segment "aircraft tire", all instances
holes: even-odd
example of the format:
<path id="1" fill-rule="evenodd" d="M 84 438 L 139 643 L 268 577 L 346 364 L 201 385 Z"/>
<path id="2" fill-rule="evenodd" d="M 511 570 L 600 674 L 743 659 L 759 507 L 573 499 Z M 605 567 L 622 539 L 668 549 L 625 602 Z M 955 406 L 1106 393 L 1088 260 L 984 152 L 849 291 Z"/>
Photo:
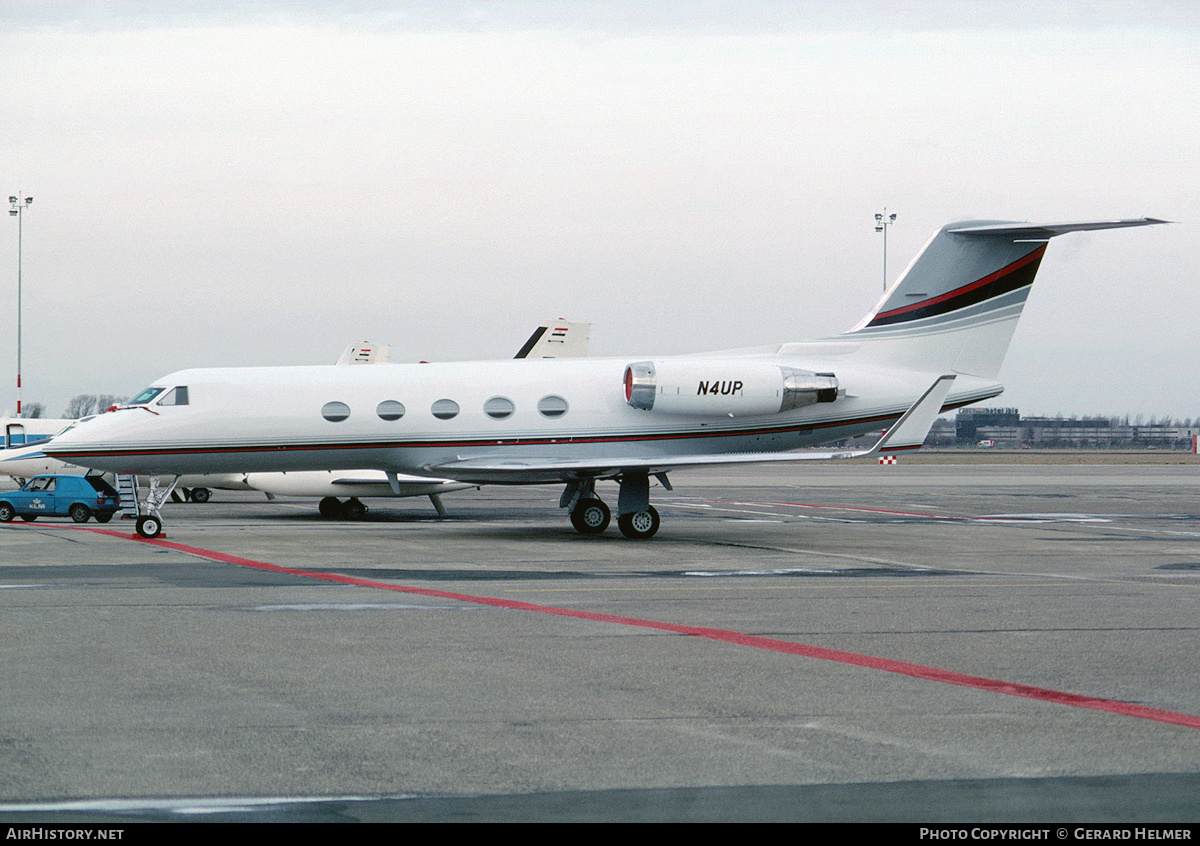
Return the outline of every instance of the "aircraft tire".
<path id="1" fill-rule="evenodd" d="M 89 508 L 81 503 L 74 503 L 69 510 L 69 515 L 75 523 L 86 523 L 91 516 L 91 512 Z"/>
<path id="2" fill-rule="evenodd" d="M 623 535 L 627 538 L 635 540 L 648 540 L 656 534 L 660 526 L 660 518 L 656 509 L 652 506 L 648 506 L 646 510 L 618 516 L 618 525 Z"/>
<path id="3" fill-rule="evenodd" d="M 335 497 L 329 496 L 321 499 L 318 508 L 320 515 L 328 519 L 332 519 L 339 516 L 341 508 L 341 502 Z"/>
<path id="4" fill-rule="evenodd" d="M 611 520 L 611 511 L 603 501 L 593 498 L 581 500 L 571 512 L 571 522 L 577 531 L 585 535 L 597 535 L 605 531 Z"/>
<path id="5" fill-rule="evenodd" d="M 151 539 L 158 537 L 161 533 L 162 526 L 160 518 L 152 516 L 142 516 L 137 518 L 135 527 L 137 534 L 144 538 Z"/>
<path id="6" fill-rule="evenodd" d="M 341 518 L 347 520 L 360 520 L 364 519 L 368 510 L 367 506 L 358 499 L 353 497 L 341 505 Z"/>
<path id="7" fill-rule="evenodd" d="M 201 487 L 192 489 L 191 494 L 192 501 L 199 503 L 207 503 L 211 497 L 211 491 L 206 488 Z"/>

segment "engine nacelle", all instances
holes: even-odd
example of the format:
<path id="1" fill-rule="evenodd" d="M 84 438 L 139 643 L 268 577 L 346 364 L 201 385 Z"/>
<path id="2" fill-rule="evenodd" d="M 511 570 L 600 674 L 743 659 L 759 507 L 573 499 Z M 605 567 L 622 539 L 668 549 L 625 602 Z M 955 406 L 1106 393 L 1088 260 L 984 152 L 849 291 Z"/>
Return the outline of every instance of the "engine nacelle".
<path id="1" fill-rule="evenodd" d="M 625 400 L 634 408 L 666 414 L 702 416 L 751 416 L 776 414 L 819 402 L 834 402 L 838 393 L 838 382 L 833 374 L 809 372 L 753 360 L 697 358 L 659 362 L 646 361 L 630 364 L 624 372 Z"/>

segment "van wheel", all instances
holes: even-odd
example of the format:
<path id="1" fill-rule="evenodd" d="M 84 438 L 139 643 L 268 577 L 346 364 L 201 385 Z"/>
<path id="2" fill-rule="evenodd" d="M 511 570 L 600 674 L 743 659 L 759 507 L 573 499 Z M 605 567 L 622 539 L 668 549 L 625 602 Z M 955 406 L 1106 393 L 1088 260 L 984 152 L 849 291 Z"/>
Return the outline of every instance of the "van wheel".
<path id="1" fill-rule="evenodd" d="M 0 504 L 0 522 L 4 522 L 6 523 L 12 521 L 16 515 L 15 508 L 9 503 L 5 502 Z"/>
<path id="2" fill-rule="evenodd" d="M 97 522 L 102 523 L 107 523 L 112 519 L 113 515 L 112 513 L 99 513 L 94 515 Z"/>
<path id="3" fill-rule="evenodd" d="M 80 503 L 76 503 L 71 506 L 68 513 L 72 520 L 76 523 L 86 523 L 91 515 L 90 509 L 87 506 Z"/>
<path id="4" fill-rule="evenodd" d="M 211 497 L 211 493 L 209 489 L 201 487 L 192 489 L 191 495 L 192 501 L 198 503 L 207 503 Z"/>

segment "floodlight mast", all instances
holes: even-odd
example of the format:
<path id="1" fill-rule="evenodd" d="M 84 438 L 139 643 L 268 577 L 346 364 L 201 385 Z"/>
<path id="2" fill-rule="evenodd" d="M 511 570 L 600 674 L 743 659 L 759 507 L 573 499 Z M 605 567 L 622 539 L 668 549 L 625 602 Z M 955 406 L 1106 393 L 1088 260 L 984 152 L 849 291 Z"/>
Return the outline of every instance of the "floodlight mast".
<path id="1" fill-rule="evenodd" d="M 876 213 L 875 218 L 876 224 L 875 231 L 883 233 L 883 287 L 886 292 L 888 283 L 887 266 L 887 228 L 894 224 L 897 215 L 893 213 L 889 215 L 885 207 L 882 213 Z"/>
<path id="2" fill-rule="evenodd" d="M 9 197 L 10 207 L 10 216 L 15 216 L 18 221 L 17 314 L 17 417 L 22 415 L 22 381 L 21 377 L 22 363 L 22 254 L 23 228 L 23 211 L 32 204 L 32 197 L 25 197 L 22 201 L 19 194 Z"/>

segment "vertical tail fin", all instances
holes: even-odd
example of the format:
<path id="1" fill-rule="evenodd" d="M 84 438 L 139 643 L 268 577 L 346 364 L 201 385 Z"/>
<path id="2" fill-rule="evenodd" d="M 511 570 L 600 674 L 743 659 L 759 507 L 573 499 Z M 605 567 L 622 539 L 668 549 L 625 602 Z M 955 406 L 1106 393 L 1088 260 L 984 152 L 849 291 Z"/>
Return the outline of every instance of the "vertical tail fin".
<path id="1" fill-rule="evenodd" d="M 525 358 L 535 359 L 550 358 L 579 358 L 586 357 L 591 323 L 566 321 L 561 319 L 545 322 L 537 328 L 514 357 L 518 359 Z"/>
<path id="2" fill-rule="evenodd" d="M 904 368 L 960 373 L 995 379 L 1050 238 L 1068 232 L 1140 226 L 1166 222 L 1148 218 L 1126 220 L 1042 225 L 991 221 L 967 221 L 948 225 L 939 230 L 871 313 L 844 336 L 863 342 L 864 354 Z"/>

